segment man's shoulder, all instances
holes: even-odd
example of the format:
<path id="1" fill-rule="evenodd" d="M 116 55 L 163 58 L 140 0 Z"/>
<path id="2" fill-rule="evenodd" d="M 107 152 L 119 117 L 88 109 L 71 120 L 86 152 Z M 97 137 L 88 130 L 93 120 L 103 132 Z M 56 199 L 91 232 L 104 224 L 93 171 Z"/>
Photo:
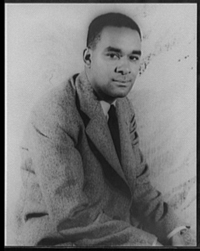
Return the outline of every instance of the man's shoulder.
<path id="1" fill-rule="evenodd" d="M 49 90 L 37 100 L 34 105 L 31 112 L 31 118 L 34 119 L 34 118 L 48 116 L 48 117 L 52 116 L 52 118 L 54 117 L 63 116 L 65 115 L 70 116 L 70 113 L 72 113 L 75 107 L 76 97 L 76 90 L 74 82 L 74 76 L 72 76 L 65 81 L 58 85 L 53 87 Z"/>
<path id="2" fill-rule="evenodd" d="M 42 108 L 42 107 L 51 106 L 51 108 L 54 106 L 63 106 L 63 108 L 71 103 L 73 103 L 75 99 L 76 91 L 74 83 L 74 76 L 72 76 L 61 83 L 51 88 L 44 94 L 39 98 L 35 104 L 33 109 L 36 110 Z"/>

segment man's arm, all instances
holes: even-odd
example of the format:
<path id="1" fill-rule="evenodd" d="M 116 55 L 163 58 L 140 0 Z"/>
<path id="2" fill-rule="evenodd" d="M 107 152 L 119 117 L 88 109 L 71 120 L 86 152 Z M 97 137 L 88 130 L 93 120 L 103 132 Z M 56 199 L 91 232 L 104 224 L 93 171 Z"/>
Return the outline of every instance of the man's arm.
<path id="1" fill-rule="evenodd" d="M 159 241 L 163 244 L 170 244 L 170 240 L 166 236 L 177 227 L 185 225 L 174 213 L 172 209 L 167 203 L 163 201 L 161 193 L 152 187 L 149 177 L 149 167 L 146 162 L 139 148 L 139 139 L 136 128 L 135 114 L 131 103 L 130 105 L 131 109 L 130 124 L 130 132 L 132 144 L 133 151 L 136 157 L 137 164 L 136 177 L 136 183 L 132 206 L 131 211 L 132 215 L 138 218 L 141 222 L 145 230 L 156 235 Z"/>
<path id="2" fill-rule="evenodd" d="M 50 235 L 50 228 L 55 232 L 60 229 L 67 227 L 75 227 L 81 224 L 86 225 L 96 217 L 94 213 L 92 217 L 86 210 L 88 203 L 88 199 L 83 191 L 84 180 L 84 176 L 82 164 L 82 159 L 79 152 L 76 148 L 75 141 L 72 136 L 66 132 L 64 126 L 67 122 L 65 112 L 63 107 L 57 104 L 57 100 L 48 98 L 42 102 L 40 102 L 31 114 L 27 127 L 24 140 L 22 144 L 22 149 L 23 157 L 21 166 L 25 190 L 29 190 L 35 196 L 36 192 L 41 195 L 43 202 L 46 207 L 45 213 L 43 217 L 31 217 L 31 208 L 27 205 L 29 202 L 29 198 L 26 198 L 26 204 L 24 212 L 24 218 L 27 219 L 26 225 L 29 225 L 29 230 L 33 229 L 34 235 L 38 232 L 35 242 L 39 241 L 43 237 Z M 37 209 L 33 208 L 32 211 L 37 213 Z M 32 185 L 33 189 L 30 188 Z"/>

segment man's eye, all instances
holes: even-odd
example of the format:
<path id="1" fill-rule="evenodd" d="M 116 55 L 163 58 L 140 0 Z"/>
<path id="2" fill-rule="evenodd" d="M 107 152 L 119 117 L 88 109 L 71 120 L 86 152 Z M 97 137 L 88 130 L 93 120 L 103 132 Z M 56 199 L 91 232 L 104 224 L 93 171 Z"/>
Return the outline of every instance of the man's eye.
<path id="1" fill-rule="evenodd" d="M 106 55 L 108 56 L 108 57 L 112 59 L 119 59 L 119 55 L 112 53 L 110 53 Z"/>
<path id="2" fill-rule="evenodd" d="M 138 61 L 139 59 L 139 57 L 135 56 L 131 56 L 128 58 L 132 61 Z"/>

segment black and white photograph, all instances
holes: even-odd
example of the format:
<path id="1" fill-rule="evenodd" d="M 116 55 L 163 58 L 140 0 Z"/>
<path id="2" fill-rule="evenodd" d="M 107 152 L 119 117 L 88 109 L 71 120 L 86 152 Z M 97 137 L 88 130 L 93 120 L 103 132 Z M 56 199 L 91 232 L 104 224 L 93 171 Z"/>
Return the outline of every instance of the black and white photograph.
<path id="1" fill-rule="evenodd" d="M 106 3 L 40 3 L 12 4 L 6 3 L 5 8 L 5 137 L 5 246 L 26 247 L 106 248 L 121 247 L 126 248 L 159 246 L 164 247 L 197 247 L 197 165 L 196 146 L 197 34 L 197 4 L 191 3 L 164 4 L 160 3 Z"/>

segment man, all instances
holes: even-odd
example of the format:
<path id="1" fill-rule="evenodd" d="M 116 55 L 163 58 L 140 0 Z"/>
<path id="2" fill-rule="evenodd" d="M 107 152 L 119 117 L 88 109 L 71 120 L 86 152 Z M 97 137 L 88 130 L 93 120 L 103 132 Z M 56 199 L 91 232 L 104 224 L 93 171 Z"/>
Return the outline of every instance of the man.
<path id="1" fill-rule="evenodd" d="M 110 13 L 100 16 L 93 20 L 88 29 L 87 47 L 84 51 L 83 56 L 85 67 L 83 73 L 73 75 L 69 80 L 45 95 L 32 112 L 21 149 L 22 153 L 22 171 L 23 187 L 17 212 L 18 245 L 108 246 L 113 245 L 126 246 L 185 245 L 185 236 L 189 236 L 187 228 L 180 221 L 169 206 L 162 199 L 161 194 L 152 187 L 149 181 L 149 169 L 139 149 L 134 110 L 127 96 L 135 81 L 140 66 L 141 50 L 141 33 L 137 24 L 127 16 L 117 13 Z"/>

